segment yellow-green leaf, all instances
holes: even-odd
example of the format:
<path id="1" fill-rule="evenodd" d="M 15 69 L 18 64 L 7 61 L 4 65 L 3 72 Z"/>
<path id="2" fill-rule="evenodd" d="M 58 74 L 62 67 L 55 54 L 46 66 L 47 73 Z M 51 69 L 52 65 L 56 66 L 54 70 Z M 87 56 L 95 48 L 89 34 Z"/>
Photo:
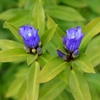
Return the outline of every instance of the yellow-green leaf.
<path id="1" fill-rule="evenodd" d="M 38 74 L 40 70 L 40 66 L 38 62 L 36 60 L 32 65 L 30 69 L 27 81 L 27 100 L 38 100 L 39 86 L 39 85 L 36 81 Z"/>
<path id="2" fill-rule="evenodd" d="M 80 46 L 80 50 L 83 52 L 85 52 L 87 46 L 90 40 L 96 35 L 100 32 L 100 17 L 98 18 L 97 18 L 93 20 L 85 26 L 84 26 L 82 31 L 85 35 L 83 38 L 82 42 Z"/>
<path id="3" fill-rule="evenodd" d="M 20 36 L 18 32 L 19 32 L 18 27 L 17 27 L 14 25 L 8 22 L 5 22 L 5 23 L 9 29 L 16 38 L 18 41 L 22 42 L 23 41 L 21 36 Z"/>
<path id="4" fill-rule="evenodd" d="M 0 42 L 0 48 L 4 50 L 8 49 L 19 48 L 24 48 L 24 45 L 22 44 L 11 40 L 1 39 Z"/>
<path id="5" fill-rule="evenodd" d="M 47 63 L 39 74 L 37 81 L 37 82 L 42 83 L 46 82 L 52 79 L 62 71 L 65 69 L 67 68 L 65 67 L 69 67 L 70 64 L 65 61 L 64 61 L 58 57 L 56 57 L 52 59 Z"/>
<path id="6" fill-rule="evenodd" d="M 39 29 L 39 34 L 41 37 L 44 33 L 45 25 L 45 17 L 43 8 L 39 0 L 37 0 L 37 1 L 32 12 L 32 23 L 35 28 Z"/>
<path id="7" fill-rule="evenodd" d="M 73 66 L 73 71 L 72 69 L 70 74 L 69 81 L 69 85 L 72 93 L 75 99 L 76 100 L 92 100 L 91 97 L 88 85 L 86 80 L 82 73 L 78 70 L 76 70 Z"/>
<path id="8" fill-rule="evenodd" d="M 21 48 L 16 48 L 16 49 L 2 50 L 0 52 L 0 62 L 12 62 L 21 61 L 26 59 L 28 54 L 27 54 L 25 50 Z"/>
<path id="9" fill-rule="evenodd" d="M 28 65 L 29 65 L 37 59 L 38 55 L 39 54 L 31 55 L 33 54 L 29 54 L 27 57 L 27 61 Z"/>

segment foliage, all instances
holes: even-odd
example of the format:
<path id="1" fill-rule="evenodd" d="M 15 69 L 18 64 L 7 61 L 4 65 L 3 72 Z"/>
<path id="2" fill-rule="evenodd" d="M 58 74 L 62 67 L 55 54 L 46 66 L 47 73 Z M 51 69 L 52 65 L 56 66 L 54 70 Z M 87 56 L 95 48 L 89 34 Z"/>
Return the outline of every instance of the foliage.
<path id="1" fill-rule="evenodd" d="M 27 1 L 21 0 L 0 0 L 0 26 L 4 27 L 0 29 L 0 99 L 3 100 L 99 100 L 100 96 L 100 57 L 100 16 L 99 18 L 100 0 L 92 0 L 92 3 L 88 0 L 25 0 Z M 65 36 L 66 30 L 73 27 L 76 27 L 81 25 L 82 29 L 82 33 L 84 33 L 83 39 L 78 49 L 80 52 L 78 56 L 74 60 L 66 61 L 60 58 L 57 54 L 57 50 L 61 50 L 62 54 L 68 54 L 64 48 L 62 41 L 62 36 Z M 39 29 L 39 33 L 41 44 L 42 49 L 42 53 L 40 54 L 37 52 L 33 53 L 33 51 L 27 53 L 27 50 L 25 49 L 25 45 L 22 38 L 19 34 L 19 28 L 24 25 L 34 25 L 35 29 Z"/>

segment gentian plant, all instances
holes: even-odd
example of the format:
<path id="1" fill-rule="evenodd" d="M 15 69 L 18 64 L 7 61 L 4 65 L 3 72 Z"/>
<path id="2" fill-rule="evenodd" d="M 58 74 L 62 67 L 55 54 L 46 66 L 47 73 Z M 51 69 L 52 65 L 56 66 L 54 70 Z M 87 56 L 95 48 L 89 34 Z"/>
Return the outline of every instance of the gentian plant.
<path id="1" fill-rule="evenodd" d="M 32 53 L 35 54 L 36 53 L 41 54 L 42 52 L 41 43 L 40 38 L 38 32 L 38 30 L 35 30 L 34 27 L 26 25 L 24 26 L 23 26 L 19 29 L 19 33 L 23 38 L 23 40 L 26 46 L 25 45 L 25 49 L 28 53 Z"/>
<path id="2" fill-rule="evenodd" d="M 78 26 L 77 28 L 72 28 L 66 31 L 66 36 L 62 38 L 63 43 L 65 48 L 67 52 L 67 54 L 62 53 L 61 51 L 57 50 L 58 55 L 63 59 L 69 62 L 71 60 L 75 58 L 79 55 L 79 50 L 78 49 L 79 47 L 81 42 L 84 35 L 81 30 L 81 27 Z"/>
<path id="3" fill-rule="evenodd" d="M 16 62 L 15 65 L 19 64 L 20 66 L 18 71 L 16 71 L 15 75 L 15 79 L 10 86 L 7 91 L 6 96 L 7 98 L 11 98 L 11 97 L 17 100 L 94 100 L 92 93 L 96 94 L 91 90 L 94 89 L 98 89 L 100 94 L 100 90 L 96 87 L 97 85 L 100 86 L 93 81 L 97 75 L 94 69 L 95 65 L 96 67 L 100 62 L 100 46 L 96 46 L 94 45 L 95 43 L 90 42 L 94 36 L 96 36 L 100 31 L 100 18 L 97 18 L 82 27 L 79 25 L 72 25 L 72 27 L 67 27 L 66 25 L 66 32 L 63 31 L 59 26 L 60 23 L 57 23 L 52 19 L 56 17 L 57 19 L 69 21 L 78 21 L 84 21 L 84 19 L 76 10 L 69 7 L 57 5 L 52 5 L 48 7 L 43 8 L 42 4 L 45 4 L 40 0 L 35 1 L 34 2 L 30 8 L 26 10 L 27 6 L 24 10 L 14 17 L 4 23 L 4 27 L 8 28 L 12 33 L 18 41 L 2 39 L 0 41 L 0 62 Z M 89 42 L 92 43 L 88 46 Z M 74 16 L 71 16 L 73 12 Z M 94 83 L 95 87 L 92 87 Z M 93 55 L 91 57 L 91 54 L 95 54 Z M 18 19 L 16 19 L 16 16 L 17 16 Z M 22 65 L 24 65 L 23 69 Z M 52 16 L 53 18 L 49 17 Z"/>

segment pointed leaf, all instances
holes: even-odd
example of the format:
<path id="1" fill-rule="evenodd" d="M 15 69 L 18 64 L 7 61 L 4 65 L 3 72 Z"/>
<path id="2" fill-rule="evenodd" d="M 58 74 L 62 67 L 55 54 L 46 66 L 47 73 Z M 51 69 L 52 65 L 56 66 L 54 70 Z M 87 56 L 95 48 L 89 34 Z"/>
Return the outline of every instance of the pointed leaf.
<path id="1" fill-rule="evenodd" d="M 61 72 L 58 76 L 61 80 L 68 84 L 68 81 L 66 71 L 65 70 Z"/>
<path id="2" fill-rule="evenodd" d="M 45 17 L 43 8 L 40 2 L 38 1 L 40 0 L 37 0 L 37 1 L 34 7 L 32 15 L 32 23 L 34 27 L 39 29 L 39 33 L 41 37 L 44 33 L 45 23 Z"/>
<path id="3" fill-rule="evenodd" d="M 62 71 L 65 69 L 67 68 L 65 67 L 69 67 L 69 63 L 68 63 L 57 57 L 56 57 L 52 59 L 44 66 L 44 67 L 40 73 L 38 77 L 37 82 L 41 83 L 46 82 L 52 79 Z"/>
<path id="4" fill-rule="evenodd" d="M 39 84 L 37 83 L 36 82 L 37 76 L 40 70 L 40 66 L 38 62 L 36 60 L 32 65 L 30 69 L 27 81 L 27 100 L 38 100 Z"/>
<path id="5" fill-rule="evenodd" d="M 43 88 L 40 88 L 39 100 L 53 100 L 66 88 L 67 84 L 60 80 L 56 78 L 54 78 L 54 79 L 48 82 L 41 87 Z M 52 87 L 52 88 L 51 89 L 51 87 Z M 58 92 L 58 90 L 59 90 L 59 91 Z"/>
<path id="6" fill-rule="evenodd" d="M 48 21 L 47 25 L 48 29 L 54 26 L 55 25 L 57 24 L 55 22 L 48 14 L 47 19 L 48 17 Z M 65 34 L 59 27 L 58 25 L 56 31 L 60 37 L 61 39 L 64 34 L 65 36 Z"/>
<path id="7" fill-rule="evenodd" d="M 90 73 L 95 73 L 95 72 L 92 65 L 88 59 L 88 57 L 84 54 L 81 53 L 78 58 L 77 58 L 72 62 L 75 64 L 79 67 L 84 71 Z"/>
<path id="8" fill-rule="evenodd" d="M 98 14 L 100 14 L 99 10 L 97 9 L 100 9 L 100 5 L 98 4 L 100 4 L 100 0 L 92 0 L 92 2 L 89 0 L 85 0 L 85 1 L 88 5 L 88 6 L 91 10 L 92 11 L 93 11 Z"/>
<path id="9" fill-rule="evenodd" d="M 7 20 L 14 16 L 15 15 L 22 10 L 18 8 L 17 9 L 15 8 L 16 9 L 12 8 L 14 9 L 9 9 L 5 11 L 0 14 L 0 20 Z"/>
<path id="10" fill-rule="evenodd" d="M 54 57 L 58 56 L 57 55 L 56 50 L 57 49 L 55 45 L 50 41 L 51 42 L 48 42 L 45 46 L 46 49 L 50 54 L 51 55 Z"/>
<path id="11" fill-rule="evenodd" d="M 28 55 L 24 49 L 20 48 L 15 48 L 17 49 L 4 50 L 0 51 L 0 62 L 12 62 L 15 61 L 13 62 L 18 61 L 25 60 L 27 56 Z"/>
<path id="12" fill-rule="evenodd" d="M 74 70 L 71 70 L 69 81 L 69 85 L 72 93 L 75 99 L 76 100 L 91 100 L 91 98 L 89 88 L 85 78 L 81 72 L 77 70 L 73 69 Z"/>
<path id="13" fill-rule="evenodd" d="M 97 35 L 97 36 L 92 39 L 89 43 L 88 48 L 87 46 L 86 52 L 88 52 L 96 47 L 100 46 L 100 34 Z"/>
<path id="14" fill-rule="evenodd" d="M 49 61 L 53 58 L 50 54 L 46 53 L 42 54 L 42 55 L 38 57 L 38 60 L 40 64 L 42 67 Z"/>
<path id="15" fill-rule="evenodd" d="M 29 70 L 29 67 L 24 67 L 22 66 L 26 66 L 26 64 L 21 65 L 22 67 L 19 71 L 18 69 L 18 71 L 15 75 L 16 78 L 23 77 L 21 76 L 26 76 L 27 78 L 27 74 Z"/>
<path id="16" fill-rule="evenodd" d="M 30 24 L 30 10 L 25 10 L 27 9 L 21 11 L 17 14 L 15 14 L 17 15 L 13 17 L 6 21 L 9 23 L 11 23 L 17 27 L 20 27 L 24 25 Z M 3 26 L 4 28 L 8 28 L 6 24 L 4 22 Z"/>
<path id="17" fill-rule="evenodd" d="M 23 41 L 21 36 L 20 36 L 18 32 L 18 28 L 12 24 L 7 22 L 5 22 L 5 23 L 9 29 L 16 38 L 17 39 L 21 42 Z"/>
<path id="18" fill-rule="evenodd" d="M 46 13 L 53 17 L 54 17 L 61 20 L 70 21 L 85 21 L 85 19 L 74 9 L 70 7 L 62 6 L 52 6 L 54 5 L 50 6 L 45 9 Z M 73 17 L 72 15 L 73 13 Z"/>
<path id="19" fill-rule="evenodd" d="M 35 61 L 37 59 L 38 55 L 39 54 L 31 55 L 33 54 L 29 54 L 27 58 L 27 61 L 28 65 L 29 65 Z"/>
<path id="20" fill-rule="evenodd" d="M 47 30 L 45 34 L 43 34 L 41 38 L 42 44 L 43 46 L 52 39 L 53 36 L 56 30 L 57 25 L 55 25 L 55 26 Z"/>
<path id="21" fill-rule="evenodd" d="M 18 100 L 26 100 L 26 80 L 25 80 L 22 85 L 19 91 L 18 96 Z"/>
<path id="22" fill-rule="evenodd" d="M 17 78 L 12 82 L 8 89 L 7 94 L 6 92 L 6 97 L 12 97 L 18 94 L 19 91 L 21 86 L 25 80 L 26 77 L 24 75 L 23 77 Z M 20 81 L 20 85 L 19 83 Z"/>
<path id="23" fill-rule="evenodd" d="M 77 1 L 73 0 L 61 0 L 63 3 L 73 7 L 78 7 L 78 8 L 82 7 L 86 7 L 87 5 L 87 3 L 83 0 L 75 0 Z"/>
<path id="24" fill-rule="evenodd" d="M 56 31 L 53 37 L 50 42 L 45 45 L 45 47 L 51 55 L 56 56 L 56 50 L 58 47 L 62 47 L 63 49 L 62 42 L 62 36 L 66 35 L 65 34 L 57 25 Z M 52 18 L 48 15 L 48 24 L 47 22 L 48 29 L 54 26 L 55 24 L 56 26 L 56 24 Z M 51 49 L 52 49 L 52 50 L 51 51 Z"/>
<path id="25" fill-rule="evenodd" d="M 89 42 L 95 35 L 99 34 L 100 30 L 100 17 L 98 18 L 97 18 L 93 20 L 84 27 L 82 32 L 85 34 L 85 35 L 80 46 L 80 50 L 84 52 L 85 52 L 87 46 Z"/>
<path id="26" fill-rule="evenodd" d="M 90 83 L 89 85 L 91 94 L 92 100 L 99 100 L 100 96 L 97 90 L 94 86 L 94 85 Z"/>
<path id="27" fill-rule="evenodd" d="M 72 94 L 65 90 L 55 99 L 53 100 L 65 100 L 66 97 L 66 100 L 74 100 L 73 96 L 72 95 Z"/>
<path id="28" fill-rule="evenodd" d="M 91 83 L 91 85 L 95 87 L 98 92 L 100 93 L 100 80 L 99 80 L 100 78 L 100 74 L 98 73 L 94 74 L 90 73 L 92 74 L 85 74 L 86 77 L 89 83 Z"/>
<path id="29" fill-rule="evenodd" d="M 11 40 L 1 39 L 0 42 L 0 48 L 4 50 L 8 49 L 19 48 L 24 48 L 24 45 L 22 44 Z"/>
<path id="30" fill-rule="evenodd" d="M 91 64 L 95 67 L 96 66 L 100 64 L 100 46 L 99 46 L 92 48 L 92 49 L 87 51 L 86 53 L 87 55 L 90 59 Z M 92 54 L 93 54 L 93 55 L 92 56 Z"/>

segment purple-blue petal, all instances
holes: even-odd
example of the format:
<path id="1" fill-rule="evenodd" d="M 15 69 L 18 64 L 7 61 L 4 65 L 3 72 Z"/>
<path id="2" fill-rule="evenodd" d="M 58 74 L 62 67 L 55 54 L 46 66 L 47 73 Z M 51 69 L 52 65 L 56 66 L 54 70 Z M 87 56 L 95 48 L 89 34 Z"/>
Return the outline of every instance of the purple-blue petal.
<path id="1" fill-rule="evenodd" d="M 24 25 L 26 26 L 21 26 L 23 27 L 19 28 L 19 33 L 23 38 L 23 40 L 27 47 L 32 48 L 33 48 L 37 47 L 40 41 L 40 38 L 38 34 L 38 30 L 35 30 L 33 26 L 32 26 Z"/>
<path id="2" fill-rule="evenodd" d="M 65 37 L 63 37 L 63 43 L 66 47 L 66 48 L 69 52 L 73 52 L 77 49 L 78 49 L 83 37 L 84 37 L 84 35 L 81 30 L 81 27 L 79 26 L 75 28 L 71 28 L 65 32 L 67 32 L 67 33 Z"/>
<path id="3" fill-rule="evenodd" d="M 57 50 L 57 52 L 58 56 L 64 60 L 67 60 L 67 56 L 59 50 Z"/>
<path id="4" fill-rule="evenodd" d="M 63 36 L 62 39 L 64 46 L 66 43 L 66 37 Z"/>
<path id="5" fill-rule="evenodd" d="M 72 57 L 75 58 L 79 55 L 79 50 L 77 49 L 73 52 Z"/>
<path id="6" fill-rule="evenodd" d="M 78 49 L 79 43 L 77 40 L 73 39 L 68 39 L 67 38 L 66 47 L 68 50 L 68 51 L 72 52 L 77 49 Z"/>
<path id="7" fill-rule="evenodd" d="M 74 36 L 75 36 L 76 29 L 75 28 L 71 28 L 65 32 L 67 32 L 67 38 L 69 39 L 73 37 Z"/>
<path id="8" fill-rule="evenodd" d="M 77 49 L 72 53 L 76 56 L 79 54 L 79 50 Z"/>

